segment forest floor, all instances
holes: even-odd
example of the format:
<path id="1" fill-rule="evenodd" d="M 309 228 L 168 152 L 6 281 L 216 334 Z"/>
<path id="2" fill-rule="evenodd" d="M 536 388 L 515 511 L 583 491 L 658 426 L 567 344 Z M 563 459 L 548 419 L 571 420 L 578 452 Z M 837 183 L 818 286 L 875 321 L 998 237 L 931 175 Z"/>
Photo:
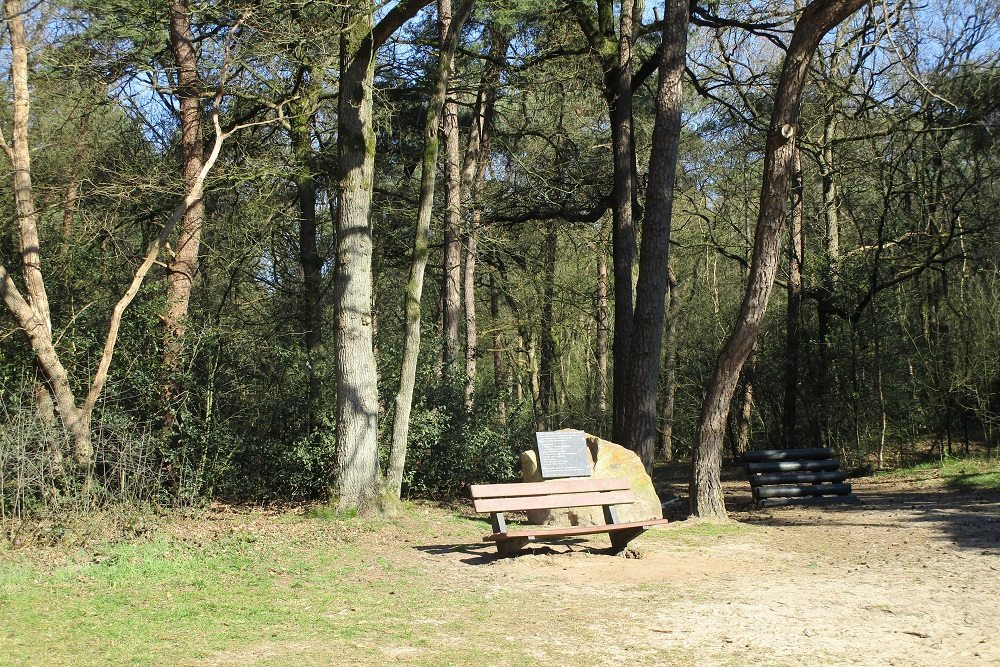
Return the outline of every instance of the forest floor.
<path id="1" fill-rule="evenodd" d="M 735 522 L 723 525 L 678 521 L 638 538 L 631 558 L 608 554 L 605 539 L 568 541 L 502 560 L 478 540 L 489 528 L 465 506 L 410 504 L 394 517 L 375 520 L 330 518 L 321 508 L 252 509 L 217 506 L 195 512 L 102 518 L 128 534 L 111 539 L 91 520 L 89 527 L 48 526 L 60 538 L 47 544 L 39 526 L 18 548 L 0 547 L 0 665 L 196 665 L 201 666 L 326 665 L 1000 665 L 1000 485 L 975 470 L 944 477 L 938 468 L 854 481 L 861 505 L 752 509 L 748 485 L 734 474 L 726 483 L 727 503 Z M 664 496 L 683 489 L 669 471 L 657 480 Z"/>

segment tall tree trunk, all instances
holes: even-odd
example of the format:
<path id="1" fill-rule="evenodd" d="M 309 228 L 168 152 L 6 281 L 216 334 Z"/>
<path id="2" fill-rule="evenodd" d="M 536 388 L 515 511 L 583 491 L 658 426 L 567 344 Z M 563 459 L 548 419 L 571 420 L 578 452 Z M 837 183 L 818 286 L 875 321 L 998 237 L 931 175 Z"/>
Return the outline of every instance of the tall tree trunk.
<path id="1" fill-rule="evenodd" d="M 381 486 L 377 437 L 378 417 L 377 369 L 373 345 L 373 244 L 370 214 L 373 189 L 375 138 L 372 118 L 375 51 L 395 30 L 427 4 L 427 0 L 404 0 L 393 7 L 377 24 L 373 25 L 374 0 L 356 0 L 344 10 L 340 45 L 341 63 L 338 105 L 338 141 L 339 169 L 336 229 L 337 247 L 334 286 L 334 337 L 336 370 L 336 433 L 337 451 L 334 464 L 332 493 L 338 512 L 379 512 Z"/>
<path id="2" fill-rule="evenodd" d="M 334 296 L 337 397 L 336 408 L 336 455 L 333 490 L 338 510 L 367 512 L 378 509 L 379 475 L 377 436 L 378 416 L 377 371 L 373 349 L 372 312 L 372 234 L 370 218 L 375 148 L 374 128 L 372 123 L 374 59 L 372 15 L 374 11 L 373 0 L 359 0 L 344 10 L 338 122 L 338 143 L 340 167 L 338 213 L 336 226 L 337 254 Z"/>
<path id="3" fill-rule="evenodd" d="M 803 178 L 800 151 L 795 145 L 792 163 L 791 213 L 790 226 L 789 278 L 787 292 L 785 375 L 782 422 L 782 440 L 784 448 L 793 448 L 796 442 L 797 400 L 798 392 L 799 354 L 801 343 L 800 329 L 804 252 L 803 227 Z"/>
<path id="4" fill-rule="evenodd" d="M 444 246 L 443 322 L 444 345 L 443 350 L 443 362 L 445 374 L 449 374 L 461 353 L 461 330 L 462 308 L 461 285 L 462 261 L 461 184 L 461 165 L 458 106 L 454 90 L 446 100 L 443 111 L 442 131 L 445 142 L 445 163 L 444 167 L 445 185 Z M 440 18 L 439 25 L 442 41 L 452 22 L 451 0 L 440 0 L 439 5 Z M 454 63 L 448 77 L 454 76 Z"/>
<path id="5" fill-rule="evenodd" d="M 595 390 L 597 411 L 602 429 L 607 429 L 607 414 L 608 410 L 607 399 L 608 341 L 608 275 L 607 256 L 603 248 L 598 248 L 596 252 L 597 256 L 597 277 L 595 317 L 596 323 L 595 348 L 596 374 Z"/>
<path id="6" fill-rule="evenodd" d="M 492 24 L 487 30 L 493 34 L 488 51 L 488 58 L 482 75 L 470 129 L 470 134 L 461 172 L 461 192 L 465 197 L 464 206 L 470 210 L 466 234 L 466 248 L 462 277 L 466 340 L 466 384 L 465 393 L 466 411 L 471 412 L 474 405 L 478 350 L 475 298 L 475 273 L 477 261 L 479 227 L 482 215 L 482 204 L 480 198 L 484 184 L 492 133 L 493 119 L 501 69 L 510 40 L 510 35 L 504 28 Z"/>
<path id="7" fill-rule="evenodd" d="M 553 330 L 554 282 L 556 262 L 557 240 L 556 224 L 552 220 L 545 223 L 545 236 L 543 262 L 543 292 L 541 324 L 539 370 L 538 375 L 538 391 L 540 410 L 542 423 L 549 427 L 552 423 L 552 414 L 551 401 L 554 391 L 554 369 L 556 350 L 555 339 Z"/>
<path id="8" fill-rule="evenodd" d="M 2 144 L 11 164 L 14 199 L 21 255 L 21 270 L 28 298 L 22 297 L 4 268 L 0 266 L 0 295 L 27 335 L 63 424 L 72 437 L 74 462 L 83 475 L 84 492 L 89 492 L 93 455 L 89 415 L 82 412 L 76 404 L 66 371 L 59 360 L 52 342 L 52 326 L 48 299 L 41 268 L 40 242 L 38 233 L 39 211 L 36 206 L 32 182 L 29 136 L 30 112 L 30 93 L 28 85 L 28 48 L 20 0 L 4 0 L 11 49 L 10 80 L 13 100 L 11 145 Z M 41 400 L 38 406 L 41 411 L 47 408 Z"/>
<path id="9" fill-rule="evenodd" d="M 187 211 L 178 225 L 178 235 L 173 257 L 167 264 L 166 303 L 163 321 L 165 329 L 164 354 L 163 361 L 166 375 L 161 397 L 162 422 L 165 431 L 171 430 L 179 407 L 177 403 L 183 390 L 179 377 L 194 277 L 198 270 L 200 241 L 204 216 L 204 203 L 200 198 Z M 204 154 L 197 54 L 192 35 L 188 0 L 172 0 L 170 10 L 169 39 L 176 66 L 176 95 L 179 101 L 182 158 L 183 162 L 181 173 L 185 191 L 190 191 L 203 166 Z"/>
<path id="10" fill-rule="evenodd" d="M 490 270 L 489 275 L 490 303 L 490 313 L 493 332 L 492 337 L 492 353 L 494 384 L 494 390 L 496 394 L 498 418 L 501 424 L 506 424 L 507 418 L 507 410 L 506 397 L 508 393 L 508 387 L 506 386 L 503 368 L 502 347 L 503 342 L 499 325 L 499 296 L 495 278 L 495 270 Z"/>
<path id="11" fill-rule="evenodd" d="M 879 444 L 877 450 L 877 467 L 879 470 L 883 469 L 885 461 L 885 446 L 887 441 L 888 425 L 888 416 L 884 388 L 883 366 L 881 348 L 881 333 L 876 331 L 873 338 L 874 342 L 874 350 L 876 369 L 876 377 L 879 400 L 880 416 L 880 431 Z M 878 320 L 878 313 L 873 309 L 873 319 L 877 324 Z"/>
<path id="12" fill-rule="evenodd" d="M 660 419 L 662 424 L 660 452 L 663 459 L 669 461 L 674 457 L 673 429 L 677 380 L 677 369 L 678 353 L 677 318 L 679 311 L 678 283 L 672 270 L 668 266 L 667 308 L 664 337 L 663 401 L 661 408 Z"/>
<path id="13" fill-rule="evenodd" d="M 303 335 L 302 341 L 306 358 L 307 400 L 307 432 L 312 433 L 318 423 L 321 409 L 322 379 L 317 367 L 321 354 L 323 337 L 321 301 L 322 289 L 322 259 L 319 252 L 317 239 L 318 227 L 316 208 L 317 200 L 316 181 L 312 166 L 311 124 L 319 88 L 315 82 L 310 81 L 295 114 L 290 120 L 290 139 L 296 171 L 292 177 L 296 187 L 299 218 L 299 258 L 302 271 L 301 316 Z"/>
<path id="14" fill-rule="evenodd" d="M 825 228 L 824 243 L 824 259 L 817 304 L 818 310 L 818 360 L 817 397 L 819 441 L 825 446 L 831 446 L 830 421 L 832 379 L 830 340 L 834 308 L 834 301 L 838 279 L 840 252 L 839 196 L 835 175 L 833 144 L 837 130 L 837 120 L 835 104 L 831 100 L 827 106 L 822 141 L 820 167 Z"/>
<path id="15" fill-rule="evenodd" d="M 433 208 L 439 140 L 438 131 L 459 33 L 474 3 L 470 0 L 466 0 L 453 18 L 449 15 L 449 28 L 441 30 L 439 60 L 433 92 L 429 100 L 424 131 L 424 150 L 421 168 L 420 194 L 409 278 L 405 294 L 405 317 L 403 354 L 399 388 L 396 398 L 387 482 L 388 492 L 396 499 L 400 498 L 406 457 L 408 433 L 420 344 L 421 304 L 424 275 L 427 262 L 431 219 Z M 449 0 L 439 0 L 439 21 L 443 24 L 445 15 L 443 7 Z"/>
<path id="16" fill-rule="evenodd" d="M 804 8 L 797 22 L 785 57 L 767 137 L 759 213 L 749 278 L 737 321 L 718 357 L 716 367 L 706 391 L 699 418 L 694 447 L 690 493 L 690 511 L 697 518 L 727 519 L 721 483 L 722 442 L 730 404 L 741 370 L 755 343 L 771 292 L 780 254 L 780 238 L 785 225 L 786 189 L 795 148 L 795 134 L 802 93 L 811 60 L 823 36 L 862 5 L 865 0 L 815 0 Z"/>
<path id="17" fill-rule="evenodd" d="M 652 471 L 656 445 L 656 389 L 659 375 L 675 177 L 680 133 L 688 19 L 691 5 L 683 0 L 668 0 L 664 21 L 656 115 L 652 139 L 649 174 L 636 295 L 636 303 L 629 360 L 628 386 L 624 445 L 637 452 L 648 472 Z"/>
<path id="18" fill-rule="evenodd" d="M 614 316 L 612 406 L 613 419 L 612 437 L 617 443 L 626 441 L 626 409 L 629 393 L 628 380 L 633 322 L 633 267 L 635 255 L 635 237 L 633 215 L 635 152 L 633 136 L 633 105 L 632 101 L 633 47 L 635 28 L 635 15 L 640 3 L 633 1 L 623 3 L 617 52 L 617 62 L 605 69 L 605 88 L 611 121 L 613 161 L 613 213 L 612 248 L 614 283 Z"/>

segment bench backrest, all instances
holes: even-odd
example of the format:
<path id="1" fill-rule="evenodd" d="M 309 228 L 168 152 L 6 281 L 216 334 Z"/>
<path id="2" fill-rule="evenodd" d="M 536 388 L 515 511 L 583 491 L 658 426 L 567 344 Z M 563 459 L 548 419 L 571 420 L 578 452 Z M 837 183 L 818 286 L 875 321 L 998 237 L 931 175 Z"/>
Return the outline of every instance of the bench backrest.
<path id="1" fill-rule="evenodd" d="M 474 502 L 475 511 L 483 513 L 611 505 L 635 503 L 635 496 L 627 480 L 618 478 L 608 479 L 581 479 L 503 484 L 470 485 L 470 495 Z"/>

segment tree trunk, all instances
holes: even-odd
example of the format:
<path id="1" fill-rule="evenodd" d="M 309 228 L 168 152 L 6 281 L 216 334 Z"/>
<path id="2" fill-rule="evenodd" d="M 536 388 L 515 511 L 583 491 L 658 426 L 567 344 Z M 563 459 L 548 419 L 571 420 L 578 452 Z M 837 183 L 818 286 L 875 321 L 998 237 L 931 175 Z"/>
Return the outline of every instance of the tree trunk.
<path id="1" fill-rule="evenodd" d="M 644 218 L 629 365 L 624 445 L 637 452 L 647 470 L 651 473 L 656 447 L 656 394 L 660 365 L 675 176 L 679 143 L 683 94 L 682 81 L 685 69 L 687 28 L 690 5 L 683 0 L 668 0 L 664 21 L 657 108 L 652 140 L 645 214 Z"/>
<path id="2" fill-rule="evenodd" d="M 613 212 L 612 249 L 614 280 L 614 316 L 612 406 L 612 437 L 615 442 L 626 442 L 626 408 L 629 392 L 628 379 L 633 321 L 633 267 L 635 255 L 635 237 L 633 215 L 635 153 L 633 135 L 632 73 L 635 14 L 640 3 L 634 0 L 622 4 L 617 63 L 605 69 L 605 92 L 609 107 L 612 135 L 613 167 Z"/>
<path id="3" fill-rule="evenodd" d="M 78 208 L 79 192 L 81 185 L 81 181 L 72 178 L 66 186 L 64 197 L 64 203 L 62 223 L 60 249 L 59 253 L 62 260 L 66 263 L 69 254 L 70 244 L 70 237 L 72 232 L 73 222 Z"/>
<path id="4" fill-rule="evenodd" d="M 597 257 L 597 269 L 596 310 L 595 315 L 596 325 L 595 348 L 596 374 L 595 391 L 597 408 L 602 429 L 607 429 L 607 414 L 608 410 L 607 399 L 608 338 L 608 275 L 607 256 L 603 248 L 596 249 Z"/>
<path id="5" fill-rule="evenodd" d="M 803 88 L 813 54 L 823 36 L 862 5 L 865 0 L 815 0 L 806 6 L 797 22 L 784 62 L 775 97 L 775 103 L 767 136 L 758 221 L 748 282 L 736 323 L 718 357 L 715 370 L 707 388 L 700 413 L 694 446 L 690 495 L 690 511 L 696 518 L 727 519 L 721 483 L 722 442 L 731 399 L 741 370 L 755 343 L 771 292 L 780 254 L 780 238 L 785 223 L 786 189 L 795 148 L 795 132 Z"/>
<path id="6" fill-rule="evenodd" d="M 737 420 L 735 437 L 733 441 L 733 459 L 739 462 L 745 453 L 749 450 L 752 432 L 751 423 L 754 395 L 755 368 L 757 355 L 755 346 L 751 353 L 749 358 L 743 369 L 743 388 L 741 400 L 741 408 Z"/>
<path id="7" fill-rule="evenodd" d="M 372 233 L 370 219 L 375 149 L 374 129 L 372 125 L 374 60 L 372 16 L 375 8 L 372 0 L 358 0 L 344 11 L 338 122 L 338 148 L 340 164 L 338 213 L 336 222 L 337 254 L 334 294 L 337 399 L 336 406 L 336 455 L 333 490 L 338 512 L 363 512 L 378 510 L 379 476 L 377 437 L 378 417 L 377 370 L 373 349 L 372 312 Z"/>
<path id="8" fill-rule="evenodd" d="M 344 10 L 340 50 L 340 78 L 338 104 L 338 200 L 336 226 L 336 264 L 334 282 L 334 336 L 337 398 L 336 405 L 336 432 L 337 451 L 334 464 L 332 494 L 338 511 L 367 513 L 380 510 L 381 480 L 377 437 L 378 419 L 377 369 L 373 344 L 374 339 L 371 208 L 375 151 L 375 137 L 372 117 L 375 51 L 392 33 L 427 4 L 427 0 L 404 0 L 394 6 L 373 26 L 374 0 L 356 0 Z"/>
<path id="9" fill-rule="evenodd" d="M 507 416 L 506 398 L 508 391 L 504 378 L 502 353 L 502 339 L 499 324 L 499 296 L 495 278 L 495 271 L 491 270 L 489 274 L 490 306 L 491 325 L 493 329 L 492 342 L 492 353 L 494 384 L 494 389 L 496 394 L 498 418 L 501 424 L 506 424 Z"/>
<path id="10" fill-rule="evenodd" d="M 81 119 L 77 132 L 76 145 L 73 156 L 73 161 L 67 175 L 67 182 L 64 193 L 63 200 L 64 205 L 63 210 L 59 255 L 64 265 L 68 260 L 73 225 L 76 214 L 79 208 L 79 199 L 84 175 L 79 171 L 85 160 L 86 150 L 90 141 L 89 132 L 90 134 L 91 120 L 89 114 L 85 114 Z"/>
<path id="11" fill-rule="evenodd" d="M 466 249 L 463 265 L 463 300 L 465 323 L 465 371 L 466 375 L 465 392 L 465 408 L 467 413 L 471 413 L 474 407 L 474 401 L 477 371 L 477 359 L 478 349 L 475 291 L 475 274 L 478 246 L 478 235 L 477 228 L 480 218 L 480 210 L 475 210 L 470 221 L 469 230 L 466 236 Z"/>
<path id="12" fill-rule="evenodd" d="M 553 327 L 554 283 L 556 262 L 557 240 L 556 223 L 549 220 L 545 226 L 545 237 L 543 263 L 543 294 L 541 324 L 539 369 L 538 376 L 538 391 L 540 410 L 542 423 L 548 427 L 552 425 L 552 414 L 551 401 L 554 391 L 554 368 L 556 349 Z"/>
<path id="13" fill-rule="evenodd" d="M 438 135 L 441 113 L 444 104 L 458 36 L 473 4 L 467 0 L 453 19 L 449 16 L 450 26 L 441 31 L 439 62 L 433 92 L 429 100 L 424 131 L 425 144 L 421 169 L 420 195 L 409 277 L 405 294 L 405 313 L 404 342 L 399 389 L 396 396 L 387 484 L 387 491 L 396 499 L 400 498 L 406 457 L 409 423 L 420 346 L 421 302 L 425 269 L 427 264 L 431 217 L 433 208 L 439 140 Z M 443 25 L 445 14 L 443 7 L 449 0 L 439 0 L 439 20 Z"/>
<path id="14" fill-rule="evenodd" d="M 783 419 L 782 440 L 784 448 L 794 448 L 796 441 L 796 433 L 799 359 L 801 341 L 800 328 L 804 251 L 803 228 L 803 180 L 800 151 L 795 145 L 792 163 L 792 175 L 789 268 L 789 277 L 787 291 L 785 380 L 782 421 Z"/>
<path id="15" fill-rule="evenodd" d="M 830 399 L 832 386 L 830 338 L 834 307 L 834 301 L 838 278 L 840 253 L 839 228 L 839 198 L 835 175 L 833 144 L 837 129 L 837 117 L 833 102 L 828 102 L 823 131 L 820 165 L 825 230 L 824 241 L 824 260 L 817 303 L 818 313 L 818 360 L 817 397 L 819 441 L 823 446 L 831 446 L 830 423 Z"/>
<path id="16" fill-rule="evenodd" d="M 461 283 L 462 261 L 461 186 L 461 166 L 458 106 L 452 90 L 452 95 L 447 98 L 443 110 L 442 131 L 445 143 L 445 163 L 444 168 L 445 188 L 444 249 L 443 322 L 444 345 L 443 350 L 443 363 L 446 377 L 461 355 L 461 322 L 462 316 Z M 452 22 L 451 0 L 439 0 L 440 19 L 439 26 L 442 41 Z M 454 63 L 448 77 L 454 76 Z"/>
<path id="17" fill-rule="evenodd" d="M 310 81 L 295 114 L 290 120 L 290 136 L 294 162 L 296 169 L 293 180 L 296 187 L 299 218 L 299 258 L 302 271 L 301 316 L 303 336 L 302 342 L 306 358 L 307 433 L 312 433 L 320 418 L 322 390 L 322 380 L 317 367 L 321 354 L 323 337 L 321 300 L 322 290 L 322 259 L 319 252 L 317 239 L 318 227 L 316 208 L 317 200 L 316 182 L 311 163 L 312 146 L 310 129 L 316 102 L 318 87 L 315 82 Z"/>
<path id="18" fill-rule="evenodd" d="M 28 303 L 50 335 L 52 329 L 48 298 L 41 270 L 40 246 L 37 226 L 40 212 L 36 205 L 33 191 L 28 133 L 30 118 L 30 95 L 28 85 L 28 47 L 22 17 L 21 0 L 4 0 L 11 43 L 10 82 L 13 95 L 12 116 L 12 136 L 9 154 L 12 170 L 16 218 L 18 222 L 22 273 L 25 283 Z"/>
<path id="19" fill-rule="evenodd" d="M 465 398 L 467 413 L 473 410 L 477 369 L 478 345 L 475 300 L 475 273 L 477 261 L 478 237 L 482 214 L 481 194 L 484 184 L 492 133 L 498 87 L 502 67 L 510 41 L 510 34 L 502 27 L 492 24 L 487 30 L 493 34 L 481 79 L 470 129 L 470 135 L 461 171 L 461 184 L 466 206 L 471 209 L 466 235 L 466 250 L 462 280 L 466 338 L 466 379 Z"/>
<path id="20" fill-rule="evenodd" d="M 29 136 L 30 110 L 30 93 L 28 85 L 28 48 L 20 0 L 4 0 L 11 48 L 10 77 L 12 97 L 12 134 L 10 147 L 4 144 L 11 163 L 15 209 L 18 226 L 21 257 L 21 269 L 28 297 L 21 296 L 6 270 L 0 266 L 0 296 L 27 335 L 63 424 L 72 437 L 74 462 L 82 474 L 84 495 L 89 493 L 93 461 L 89 414 L 84 414 L 76 404 L 67 373 L 58 358 L 52 342 L 52 328 L 48 298 L 41 269 L 41 256 L 38 232 L 39 211 L 36 207 L 32 182 Z"/>
<path id="21" fill-rule="evenodd" d="M 173 257 L 167 264 L 166 303 L 163 320 L 165 331 L 163 360 L 166 376 L 161 397 L 162 422 L 165 432 L 171 429 L 177 414 L 182 388 L 179 376 L 194 276 L 198 269 L 200 243 L 204 213 L 204 201 L 199 198 L 186 212 L 178 225 L 178 235 Z M 183 162 L 181 173 L 185 191 L 190 191 L 203 166 L 204 154 L 197 55 L 192 34 L 188 0 L 172 0 L 170 8 L 169 41 L 177 68 L 176 95 L 179 101 L 182 158 Z"/>
<path id="22" fill-rule="evenodd" d="M 673 428 L 677 378 L 676 380 L 678 355 L 677 348 L 678 339 L 677 332 L 677 318 L 679 310 L 678 284 L 672 270 L 668 269 L 667 308 L 664 338 L 665 355 L 663 374 L 663 400 L 660 417 L 662 423 L 660 452 L 663 459 L 670 462 L 674 456 Z"/>
<path id="23" fill-rule="evenodd" d="M 529 389 L 531 393 L 536 429 L 541 430 L 547 428 L 547 421 L 540 405 L 541 387 L 539 355 L 538 352 L 538 339 L 530 337 L 530 332 L 526 331 L 521 335 L 527 342 L 527 357 L 529 373 Z"/>

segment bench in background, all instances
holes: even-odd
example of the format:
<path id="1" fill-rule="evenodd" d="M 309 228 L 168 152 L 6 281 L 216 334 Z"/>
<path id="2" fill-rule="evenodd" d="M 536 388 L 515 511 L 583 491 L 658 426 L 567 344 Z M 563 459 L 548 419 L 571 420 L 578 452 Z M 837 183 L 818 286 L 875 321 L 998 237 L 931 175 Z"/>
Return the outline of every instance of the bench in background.
<path id="1" fill-rule="evenodd" d="M 822 504 L 836 502 L 857 502 L 857 498 L 852 494 L 852 485 L 845 482 L 849 474 L 840 470 L 839 460 L 835 459 L 833 450 L 828 448 L 802 448 L 778 450 L 752 450 L 744 453 L 745 469 L 752 488 L 753 501 L 761 507 L 791 504 Z"/>

